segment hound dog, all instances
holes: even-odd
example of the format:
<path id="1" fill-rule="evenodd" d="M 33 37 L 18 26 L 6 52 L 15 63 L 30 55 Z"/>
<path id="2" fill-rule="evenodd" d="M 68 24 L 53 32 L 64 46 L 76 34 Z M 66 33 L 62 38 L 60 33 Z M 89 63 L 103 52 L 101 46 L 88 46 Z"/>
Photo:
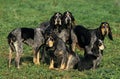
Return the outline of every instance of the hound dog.
<path id="1" fill-rule="evenodd" d="M 61 69 L 68 69 L 66 70 L 73 68 L 74 68 L 74 66 L 78 63 L 79 59 L 78 55 L 74 53 L 71 53 L 73 52 L 69 50 L 62 39 L 58 37 L 55 33 L 51 32 L 53 33 L 47 33 L 45 37 L 46 42 L 46 46 L 49 54 L 50 56 L 50 64 L 49 68 L 51 69 L 55 69 L 54 68 L 55 61 L 57 61 L 57 67 L 59 67 Z"/>
<path id="2" fill-rule="evenodd" d="M 91 54 L 87 54 L 82 58 L 80 60 L 78 64 L 78 70 L 81 71 L 91 69 L 96 69 L 100 63 L 100 62 L 102 58 L 102 52 L 104 48 L 104 45 L 102 40 L 98 39 L 97 39 L 94 44 L 92 50 L 89 50 L 93 53 Z"/>
<path id="3" fill-rule="evenodd" d="M 45 35 L 46 32 L 54 31 L 57 35 L 58 34 L 61 32 L 62 26 L 62 13 L 58 12 L 55 12 L 51 17 L 49 21 L 43 22 L 40 24 L 39 28 L 42 29 L 42 33 Z M 42 56 L 41 61 L 44 62 L 45 62 L 45 53 L 46 49 L 45 51 L 45 46 L 43 46 L 43 51 L 42 49 L 43 53 L 40 54 L 42 55 L 41 58 Z"/>
<path id="4" fill-rule="evenodd" d="M 93 47 L 93 45 L 96 40 L 96 39 L 100 39 L 100 40 L 104 41 L 105 38 L 108 34 L 109 39 L 112 40 L 113 40 L 111 29 L 109 25 L 109 23 L 105 22 L 103 22 L 99 25 L 101 26 L 95 29 L 88 29 L 80 25 L 77 25 L 74 29 L 74 31 L 77 37 L 79 47 L 84 48 L 85 52 L 85 55 L 87 53 L 92 53 L 87 51 L 91 50 Z"/>
<path id="5" fill-rule="evenodd" d="M 75 51 L 75 47 L 77 40 L 77 38 L 74 32 L 73 31 L 73 27 L 75 24 L 75 19 L 71 12 L 70 11 L 66 11 L 65 13 L 64 11 L 62 18 L 62 22 L 63 26 L 62 27 L 63 29 L 59 35 L 59 37 L 63 39 L 63 41 L 69 44 L 71 50 L 72 48 L 72 51 Z"/>
<path id="6" fill-rule="evenodd" d="M 19 68 L 19 66 L 21 55 L 23 51 L 23 43 L 28 45 L 32 47 L 34 51 L 33 60 L 34 64 L 40 64 L 39 59 L 39 50 L 42 45 L 44 42 L 44 37 L 43 36 L 40 28 L 33 28 L 35 29 L 31 28 L 17 28 L 13 30 L 9 33 L 9 34 L 7 38 L 8 40 L 9 48 L 10 46 L 9 53 L 9 68 L 11 64 L 12 54 L 12 52 L 16 52 L 16 55 L 15 60 L 17 68 Z"/>

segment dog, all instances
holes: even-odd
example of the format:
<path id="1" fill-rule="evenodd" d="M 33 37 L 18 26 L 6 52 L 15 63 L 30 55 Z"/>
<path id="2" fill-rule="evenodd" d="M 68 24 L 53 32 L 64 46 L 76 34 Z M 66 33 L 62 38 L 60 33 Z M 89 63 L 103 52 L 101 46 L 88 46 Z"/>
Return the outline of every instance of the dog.
<path id="1" fill-rule="evenodd" d="M 49 21 L 43 22 L 40 24 L 39 28 L 42 29 L 42 32 L 44 36 L 46 32 L 50 32 L 53 31 L 57 34 L 59 34 L 61 32 L 62 28 L 62 13 L 58 12 L 55 12 L 51 17 Z M 46 62 L 45 59 L 45 53 L 46 55 L 45 51 L 46 52 L 45 48 L 46 50 L 45 46 L 43 46 L 42 51 L 44 53 L 41 53 L 42 57 L 41 55 L 41 62 L 44 62 L 42 63 Z"/>
<path id="2" fill-rule="evenodd" d="M 63 28 L 61 32 L 61 34 L 60 32 L 58 36 L 61 38 L 62 38 L 63 41 L 69 45 L 70 49 L 72 49 L 72 51 L 75 51 L 75 47 L 77 40 L 77 38 L 74 32 L 73 31 L 73 27 L 75 24 L 75 19 L 71 12 L 70 11 L 66 11 L 63 13 L 62 20 L 62 24 L 63 24 L 62 28 Z"/>
<path id="3" fill-rule="evenodd" d="M 74 66 L 78 63 L 79 59 L 78 55 L 69 50 L 63 40 L 57 36 L 53 31 L 52 33 L 48 33 L 45 35 L 46 45 L 47 50 L 50 56 L 50 64 L 49 69 L 54 69 L 55 65 L 54 66 L 55 62 L 56 60 L 57 62 L 57 67 L 60 69 L 65 69 L 66 70 L 74 68 Z"/>
<path id="4" fill-rule="evenodd" d="M 87 54 L 82 58 L 80 58 L 80 60 L 78 64 L 78 70 L 80 71 L 92 69 L 96 69 L 99 65 L 101 61 L 102 57 L 102 53 L 104 49 L 105 46 L 104 45 L 102 40 L 98 39 L 97 39 L 94 44 L 92 50 L 89 51 L 93 53 L 89 54 Z"/>
<path id="5" fill-rule="evenodd" d="M 33 56 L 33 60 L 34 64 L 40 64 L 39 59 L 39 50 L 42 45 L 44 42 L 44 38 L 40 28 L 33 28 L 35 29 L 31 28 L 17 28 L 13 30 L 9 33 L 7 38 L 10 50 L 9 48 L 9 68 L 11 64 L 12 54 L 12 52 L 16 52 L 15 62 L 18 69 L 19 67 L 20 69 L 19 63 L 20 65 L 20 61 L 21 55 L 23 51 L 23 43 L 28 45 L 32 47 L 34 51 L 33 54 L 34 54 Z"/>
<path id="6" fill-rule="evenodd" d="M 79 25 L 77 25 L 74 29 L 74 33 L 75 33 L 77 37 L 77 41 L 79 41 L 77 43 L 79 47 L 83 48 L 85 50 L 85 54 L 89 52 L 86 52 L 90 50 L 93 48 L 93 45 L 96 40 L 96 39 L 100 39 L 100 40 L 104 41 L 105 37 L 108 36 L 110 40 L 113 40 L 111 29 L 109 23 L 105 22 L 103 22 L 99 25 L 101 26 L 95 29 L 88 29 L 83 26 Z"/>

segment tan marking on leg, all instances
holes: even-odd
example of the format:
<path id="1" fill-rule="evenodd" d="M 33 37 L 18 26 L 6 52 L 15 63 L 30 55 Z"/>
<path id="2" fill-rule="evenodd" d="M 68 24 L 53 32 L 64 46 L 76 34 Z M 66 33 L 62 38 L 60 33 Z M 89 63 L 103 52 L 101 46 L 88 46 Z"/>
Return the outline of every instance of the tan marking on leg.
<path id="1" fill-rule="evenodd" d="M 54 62 L 53 58 L 50 62 L 49 70 L 50 69 L 54 69 Z"/>
<path id="2" fill-rule="evenodd" d="M 35 51 L 33 53 L 33 63 L 36 64 L 37 64 L 37 59 Z"/>
<path id="3" fill-rule="evenodd" d="M 37 65 L 40 65 L 39 56 L 39 51 L 37 54 Z"/>
<path id="4" fill-rule="evenodd" d="M 61 70 L 65 69 L 65 63 L 63 64 L 61 64 L 60 69 L 63 69 Z"/>
<path id="5" fill-rule="evenodd" d="M 70 66 L 71 58 L 72 60 L 72 55 L 69 55 L 66 68 L 64 69 L 68 70 Z"/>
<path id="6" fill-rule="evenodd" d="M 36 64 L 37 64 L 37 59 L 34 55 L 33 59 L 33 63 Z"/>

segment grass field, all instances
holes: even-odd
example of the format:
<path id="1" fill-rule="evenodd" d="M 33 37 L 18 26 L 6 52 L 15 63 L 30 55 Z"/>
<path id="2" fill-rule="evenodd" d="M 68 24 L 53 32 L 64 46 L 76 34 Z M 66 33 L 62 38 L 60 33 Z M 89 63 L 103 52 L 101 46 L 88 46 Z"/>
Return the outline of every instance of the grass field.
<path id="1" fill-rule="evenodd" d="M 120 77 L 120 27 L 120 0 L 0 0 L 0 79 L 119 79 Z M 95 70 L 89 70 L 81 72 L 77 70 L 61 71 L 54 70 L 50 70 L 48 69 L 48 65 L 44 64 L 40 64 L 40 66 L 37 66 L 32 63 L 32 52 L 30 47 L 24 46 L 24 52 L 22 58 L 23 62 L 20 69 L 15 68 L 13 63 L 11 68 L 8 68 L 8 63 L 7 65 L 8 59 L 8 48 L 7 39 L 6 39 L 8 34 L 12 29 L 20 27 L 38 27 L 41 22 L 45 21 L 50 19 L 54 12 L 58 12 L 58 11 L 63 13 L 63 12 L 67 10 L 68 10 L 72 12 L 76 20 L 76 24 L 81 24 L 88 28 L 95 28 L 99 27 L 100 23 L 104 21 L 105 21 L 109 22 L 112 30 L 114 41 L 110 41 L 107 37 L 105 40 L 106 49 L 105 47 L 103 58 L 99 68 Z M 77 50 L 76 48 L 76 53 L 83 54 L 83 50 Z"/>

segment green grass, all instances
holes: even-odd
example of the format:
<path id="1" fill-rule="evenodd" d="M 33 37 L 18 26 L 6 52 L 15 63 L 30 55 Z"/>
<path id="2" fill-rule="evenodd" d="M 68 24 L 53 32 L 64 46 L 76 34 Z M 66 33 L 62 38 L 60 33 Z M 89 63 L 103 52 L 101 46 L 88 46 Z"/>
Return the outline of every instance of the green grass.
<path id="1" fill-rule="evenodd" d="M 120 58 L 120 30 L 119 32 L 120 26 L 120 5 L 119 0 L 66 0 L 68 1 L 62 0 L 0 0 L 0 39 L 0 79 L 119 79 L 120 75 L 120 62 L 119 64 Z M 72 12 L 76 20 L 76 24 L 81 24 L 88 28 L 95 28 L 99 27 L 100 23 L 104 21 L 105 21 L 109 22 L 112 30 L 113 34 L 114 41 L 110 41 L 107 37 L 105 40 L 106 49 L 105 47 L 103 58 L 99 68 L 95 70 L 89 70 L 81 72 L 77 70 L 64 71 L 50 70 L 48 69 L 48 65 L 44 64 L 42 64 L 39 66 L 34 65 L 32 62 L 32 52 L 30 47 L 26 46 L 23 48 L 25 49 L 22 57 L 23 63 L 20 67 L 22 68 L 18 70 L 18 69 L 14 67 L 13 63 L 11 68 L 8 68 L 8 63 L 7 65 L 8 59 L 8 47 L 7 40 L 6 38 L 8 34 L 12 29 L 20 27 L 34 27 L 32 28 L 38 27 L 41 22 L 45 21 L 50 19 L 54 12 L 58 12 L 58 11 L 63 13 L 63 12 L 67 10 L 68 10 Z M 76 53 L 83 54 L 83 51 L 79 50 L 76 50 Z M 26 57 L 30 58 L 30 60 L 26 59 Z"/>

